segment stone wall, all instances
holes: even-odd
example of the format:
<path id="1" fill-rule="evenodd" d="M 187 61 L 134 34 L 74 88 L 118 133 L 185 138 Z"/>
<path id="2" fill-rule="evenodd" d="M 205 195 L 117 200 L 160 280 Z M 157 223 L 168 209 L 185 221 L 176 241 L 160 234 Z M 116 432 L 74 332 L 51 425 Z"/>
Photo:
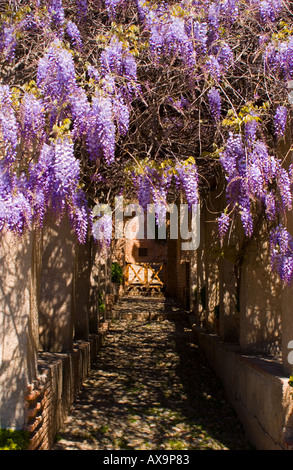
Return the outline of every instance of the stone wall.
<path id="1" fill-rule="evenodd" d="M 272 272 L 270 264 L 268 240 L 269 236 L 263 223 L 258 228 L 258 237 L 251 240 L 246 240 L 239 220 L 234 221 L 233 228 L 229 234 L 229 242 L 221 245 L 218 238 L 217 216 L 221 213 L 221 199 L 216 205 L 217 197 L 212 194 L 210 203 L 206 202 L 201 211 L 201 236 L 200 245 L 196 254 L 192 254 L 190 258 L 191 268 L 191 281 L 192 289 L 196 289 L 195 298 L 191 302 L 197 325 L 203 328 L 206 332 L 219 334 L 222 340 L 240 344 L 242 352 L 268 355 L 279 359 L 282 355 L 282 310 L 284 313 L 284 299 L 285 293 L 293 298 L 292 289 L 283 289 L 276 274 Z"/>
<path id="2" fill-rule="evenodd" d="M 0 302 L 0 412 L 0 427 L 21 428 L 24 422 L 24 394 L 26 386 L 35 377 L 37 369 L 37 345 L 34 339 L 33 322 L 30 317 L 35 313 L 31 309 L 31 293 L 32 273 L 31 268 L 33 249 L 33 238 L 31 234 L 25 235 L 21 240 L 12 233 L 1 233 L 0 240 L 0 287 L 1 291 Z"/>
<path id="3" fill-rule="evenodd" d="M 194 325 L 193 330 L 198 343 L 206 355 L 212 366 L 224 385 L 228 399 L 234 408 L 243 426 L 250 441 L 257 450 L 293 450 L 292 434 L 293 408 L 292 389 L 288 383 L 288 378 L 284 375 L 282 365 L 262 357 L 243 355 L 236 344 L 222 342 L 218 336 L 205 333 Z"/>
<path id="4" fill-rule="evenodd" d="M 190 316 L 190 321 L 198 342 L 225 387 L 227 395 L 245 428 L 249 439 L 258 450 L 272 450 L 293 449 L 293 390 L 289 383 L 290 376 L 293 372 L 293 365 L 288 360 L 290 351 L 289 344 L 293 339 L 293 322 L 292 318 L 293 292 L 292 286 L 283 288 L 275 273 L 271 271 L 268 247 L 269 234 L 260 220 L 257 239 L 245 241 L 241 227 L 236 222 L 230 235 L 230 243 L 220 246 L 215 235 L 216 227 L 216 215 L 220 213 L 221 203 L 218 207 L 205 205 L 201 212 L 201 243 L 196 255 L 190 256 L 192 289 L 196 287 L 197 295 L 193 302 L 193 312 Z M 293 228 L 293 213 L 288 213 L 288 226 Z M 215 305 L 219 305 L 218 318 L 214 314 Z"/>

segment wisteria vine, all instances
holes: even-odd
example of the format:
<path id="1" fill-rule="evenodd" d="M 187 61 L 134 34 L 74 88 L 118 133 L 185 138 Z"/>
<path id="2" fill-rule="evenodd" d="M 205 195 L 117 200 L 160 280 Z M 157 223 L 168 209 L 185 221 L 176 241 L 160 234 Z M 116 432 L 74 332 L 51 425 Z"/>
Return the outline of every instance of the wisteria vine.
<path id="1" fill-rule="evenodd" d="M 226 178 L 226 206 L 218 218 L 220 244 L 224 244 L 235 217 L 240 218 L 246 238 L 253 237 L 257 220 L 261 213 L 271 230 L 270 241 L 272 265 L 286 284 L 293 278 L 293 244 L 286 227 L 286 213 L 292 209 L 292 168 L 285 157 L 279 154 L 278 146 L 284 142 L 290 125 L 290 109 L 288 97 L 288 82 L 293 79 L 293 49 L 292 6 L 290 0 L 188 0 L 164 2 L 137 0 L 48 0 L 2 2 L 0 26 L 0 121 L 1 143 L 0 178 L 0 226 L 22 234 L 24 230 L 43 225 L 49 212 L 59 220 L 67 213 L 80 242 L 84 242 L 90 232 L 97 238 L 97 226 L 110 238 L 108 219 L 101 219 L 99 225 L 93 223 L 92 207 L 106 194 L 114 194 L 126 184 L 131 186 L 143 207 L 152 202 L 156 205 L 158 223 L 164 212 L 171 194 L 183 193 L 189 206 L 196 204 L 206 191 L 215 172 L 221 168 Z"/>

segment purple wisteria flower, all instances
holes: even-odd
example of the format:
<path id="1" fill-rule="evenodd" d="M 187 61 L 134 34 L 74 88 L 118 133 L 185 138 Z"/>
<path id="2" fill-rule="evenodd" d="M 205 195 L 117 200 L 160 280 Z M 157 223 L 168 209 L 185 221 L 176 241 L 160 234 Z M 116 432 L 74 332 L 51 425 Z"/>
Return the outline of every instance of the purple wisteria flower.
<path id="1" fill-rule="evenodd" d="M 116 85 L 114 75 L 118 81 L 121 77 L 123 80 L 119 82 L 119 88 L 124 97 L 127 102 L 131 101 L 133 96 L 139 88 L 137 84 L 137 67 L 136 60 L 126 47 L 115 36 L 102 53 L 100 58 L 101 72 L 102 77 L 105 79 L 108 89 L 110 83 L 114 88 Z"/>
<path id="2" fill-rule="evenodd" d="M 80 34 L 80 32 L 78 26 L 72 21 L 70 19 L 67 23 L 66 28 L 67 33 L 71 40 L 73 44 L 77 49 L 81 50 L 82 48 L 82 40 Z"/>
<path id="3" fill-rule="evenodd" d="M 221 244 L 223 244 L 223 241 L 228 230 L 230 225 L 230 219 L 227 213 L 222 213 L 220 217 L 218 219 L 218 228 L 220 239 Z"/>
<path id="4" fill-rule="evenodd" d="M 252 119 L 245 122 L 245 127 L 244 134 L 245 132 L 245 137 L 247 144 L 251 144 L 256 141 L 257 135 L 257 131 L 259 126 L 257 121 L 254 119 Z"/>
<path id="5" fill-rule="evenodd" d="M 5 22 L 2 28 L 2 32 L 0 28 L 0 50 L 4 55 L 6 60 L 10 62 L 15 58 L 15 51 L 17 44 L 16 37 L 17 29 L 15 25 L 5 25 Z"/>
<path id="6" fill-rule="evenodd" d="M 73 119 L 73 135 L 74 139 L 81 138 L 87 134 L 89 123 L 89 118 L 91 111 L 91 106 L 89 102 L 88 98 L 84 89 L 78 86 L 73 86 L 69 98 L 71 114 Z"/>
<path id="7" fill-rule="evenodd" d="M 167 206 L 167 195 L 166 188 L 162 187 L 158 188 L 154 187 L 153 189 L 152 187 L 152 198 L 155 208 L 156 222 L 158 226 L 159 227 L 164 226 L 162 225 L 166 222 Z"/>
<path id="8" fill-rule="evenodd" d="M 222 68 L 222 70 L 226 70 L 231 66 L 234 64 L 234 54 L 231 48 L 228 43 L 223 43 L 219 48 L 218 52 L 217 53 L 217 58 Z"/>
<path id="9" fill-rule="evenodd" d="M 220 4 L 220 8 L 221 14 L 224 20 L 229 23 L 234 23 L 236 20 L 239 14 L 238 0 L 223 0 Z"/>
<path id="10" fill-rule="evenodd" d="M 176 55 L 181 58 L 182 58 L 187 67 L 190 68 L 194 67 L 196 63 L 194 50 L 192 42 L 186 33 L 185 24 L 184 20 L 180 18 L 176 17 L 169 24 L 167 29 L 165 33 L 165 49 L 169 55 Z"/>
<path id="11" fill-rule="evenodd" d="M 158 62 L 164 58 L 177 58 L 181 61 L 187 69 L 192 69 L 196 64 L 196 54 L 191 37 L 190 31 L 192 31 L 181 17 L 171 17 L 168 21 L 164 22 L 160 20 L 160 12 L 158 12 L 156 16 L 153 11 L 146 17 L 148 18 L 147 23 L 150 30 L 150 45 L 154 62 Z"/>
<path id="12" fill-rule="evenodd" d="M 177 180 L 183 189 L 188 204 L 190 208 L 195 204 L 197 204 L 199 199 L 198 173 L 196 165 L 192 163 L 178 162 L 175 167 L 178 175 Z"/>
<path id="13" fill-rule="evenodd" d="M 277 137 L 280 138 L 284 136 L 285 132 L 287 119 L 288 111 L 286 107 L 284 106 L 279 106 L 276 111 L 274 118 L 275 124 L 275 129 Z"/>
<path id="14" fill-rule="evenodd" d="M 55 101 L 60 102 L 60 100 L 65 101 L 68 97 L 68 95 L 76 85 L 75 68 L 72 55 L 62 47 L 62 43 L 59 40 L 55 40 L 43 57 L 39 60 L 37 74 L 37 84 L 45 96 L 49 105 Z"/>
<path id="15" fill-rule="evenodd" d="M 247 237 L 251 237 L 253 232 L 253 218 L 251 208 L 251 203 L 249 197 L 247 197 L 243 196 L 240 200 L 239 208 L 239 212 L 241 219 L 242 224 L 245 234 Z"/>
<path id="16" fill-rule="evenodd" d="M 213 117 L 216 122 L 220 121 L 221 115 L 221 96 L 219 90 L 214 87 L 209 91 L 208 95 L 209 103 L 211 111 L 211 113 Z"/>
<path id="17" fill-rule="evenodd" d="M 292 190 L 290 177 L 288 173 L 285 168 L 279 167 L 279 169 L 277 179 L 280 194 L 282 202 L 283 208 L 289 211 L 293 210 L 292 209 Z"/>
<path id="18" fill-rule="evenodd" d="M 123 49 L 123 43 L 113 36 L 110 43 L 101 54 L 100 60 L 102 75 L 105 76 L 110 73 L 122 76 Z"/>
<path id="19" fill-rule="evenodd" d="M 268 21 L 274 22 L 278 16 L 282 7 L 282 2 L 279 0 L 261 0 L 259 4 L 260 14 L 260 15 L 262 19 L 265 23 L 270 22 Z"/>
<path id="20" fill-rule="evenodd" d="M 276 214 L 277 213 L 276 198 L 272 191 L 266 193 L 264 200 L 265 204 L 265 213 L 269 221 L 271 221 L 275 220 Z"/>
<path id="21" fill-rule="evenodd" d="M 116 131 L 114 122 L 113 105 L 111 97 L 105 96 L 98 93 L 93 97 L 91 111 L 89 117 L 89 123 L 87 135 L 87 146 L 91 159 L 94 160 L 104 157 L 105 161 L 109 164 L 115 159 L 115 151 Z"/>
<path id="22" fill-rule="evenodd" d="M 236 134 L 230 133 L 228 140 L 227 139 L 225 150 L 221 156 L 220 161 L 226 173 L 228 182 L 232 182 L 235 178 L 235 185 L 238 180 L 234 177 L 244 175 L 246 171 L 246 161 L 245 148 L 243 144 L 242 138 L 240 134 Z"/>
<path id="23" fill-rule="evenodd" d="M 220 81 L 222 74 L 223 69 L 222 68 L 220 63 L 217 58 L 213 55 L 209 55 L 207 59 L 205 64 L 205 68 L 207 71 L 216 82 Z"/>
<path id="24" fill-rule="evenodd" d="M 113 223 L 111 214 L 106 213 L 102 215 L 97 219 L 97 220 L 93 222 L 92 228 L 92 232 L 94 239 L 95 240 L 101 243 L 110 244 L 112 237 Z"/>
<path id="25" fill-rule="evenodd" d="M 293 77 L 293 37 L 290 35 L 286 41 L 281 41 L 277 43 L 273 42 L 269 43 L 266 48 L 264 54 L 264 61 L 265 69 L 287 80 L 291 80 Z"/>
<path id="26" fill-rule="evenodd" d="M 73 229 L 77 235 L 79 243 L 85 243 L 87 239 L 88 231 L 90 223 L 92 220 L 92 215 L 89 210 L 87 201 L 84 193 L 81 189 L 77 189 L 72 192 L 71 196 L 67 203 L 68 209 L 68 213 Z"/>
<path id="27" fill-rule="evenodd" d="M 105 0 L 105 5 L 110 19 L 113 20 L 114 20 L 116 16 L 117 8 L 124 3 L 125 3 L 125 0 Z"/>
<path id="28" fill-rule="evenodd" d="M 152 195 L 152 188 L 151 181 L 148 175 L 148 171 L 149 169 L 147 166 L 145 169 L 146 174 L 132 175 L 134 184 L 135 186 L 137 191 L 138 201 L 142 208 L 146 211 L 147 209 L 147 205 L 151 203 Z"/>
<path id="29" fill-rule="evenodd" d="M 37 99 L 32 93 L 28 93 L 26 92 L 22 100 L 20 107 L 20 114 L 21 128 L 22 136 L 26 145 L 29 146 L 37 139 L 39 140 L 38 145 L 42 145 L 42 144 L 45 139 L 45 113 L 44 104 L 41 99 Z"/>
<path id="30" fill-rule="evenodd" d="M 217 2 L 214 2 L 210 4 L 208 8 L 208 20 L 210 25 L 216 30 L 218 30 L 220 22 L 220 5 L 217 4 Z"/>
<path id="31" fill-rule="evenodd" d="M 192 34 L 195 41 L 197 43 L 196 46 L 197 51 L 201 50 L 202 53 L 206 53 L 207 49 L 207 33 L 208 29 L 207 24 L 206 22 L 201 23 L 198 21 L 193 20 L 192 26 L 193 26 Z"/>
<path id="32" fill-rule="evenodd" d="M 8 85 L 0 85 L 0 127 L 5 148 L 5 161 L 9 163 L 15 160 L 16 156 L 19 139 L 19 128 L 13 107 L 12 106 L 11 92 Z"/>
<path id="33" fill-rule="evenodd" d="M 123 136 L 127 134 L 129 126 L 130 118 L 130 108 L 125 102 L 122 95 L 118 94 L 113 96 L 113 108 L 114 120 L 116 121 L 119 134 Z"/>
<path id="34" fill-rule="evenodd" d="M 79 163 L 74 154 L 74 143 L 67 137 L 62 138 L 58 138 L 54 146 L 54 158 L 53 169 L 54 173 L 55 189 L 59 195 L 65 196 L 72 191 L 72 187 L 76 187 L 79 181 L 80 174 Z"/>
<path id="35" fill-rule="evenodd" d="M 95 67 L 89 64 L 88 63 L 87 70 L 89 77 L 93 78 L 96 82 L 99 82 L 101 78 L 101 75 L 99 70 Z"/>
<path id="36" fill-rule="evenodd" d="M 276 271 L 279 275 L 282 281 L 285 285 L 291 283 L 293 276 L 293 240 L 291 236 L 285 227 L 280 223 L 275 229 L 273 229 L 270 235 L 270 243 L 271 261 L 272 269 Z"/>
<path id="37" fill-rule="evenodd" d="M 74 0 L 76 1 L 77 11 L 78 17 L 82 19 L 83 18 L 86 16 L 88 8 L 88 0 Z"/>
<path id="38" fill-rule="evenodd" d="M 18 234 L 22 234 L 27 229 L 31 229 L 33 214 L 31 204 L 29 198 L 29 187 L 26 175 L 22 172 L 18 176 L 10 174 L 4 161 L 0 161 L 0 227 L 1 231 L 5 227 L 6 229 Z"/>
<path id="39" fill-rule="evenodd" d="M 53 22 L 58 26 L 63 26 L 65 19 L 65 14 L 62 0 L 50 0 L 48 10 L 51 15 L 52 19 Z"/>

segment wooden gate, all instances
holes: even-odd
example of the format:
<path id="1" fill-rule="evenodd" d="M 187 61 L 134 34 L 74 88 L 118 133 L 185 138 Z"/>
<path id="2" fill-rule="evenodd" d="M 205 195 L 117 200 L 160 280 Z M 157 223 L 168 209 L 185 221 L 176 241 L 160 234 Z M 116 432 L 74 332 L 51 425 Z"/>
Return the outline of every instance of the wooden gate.
<path id="1" fill-rule="evenodd" d="M 135 290 L 141 292 L 160 292 L 164 291 L 165 285 L 165 267 L 164 263 L 150 263 L 132 264 L 128 263 L 125 268 L 125 274 L 124 272 L 125 282 L 125 287 L 127 291 Z"/>

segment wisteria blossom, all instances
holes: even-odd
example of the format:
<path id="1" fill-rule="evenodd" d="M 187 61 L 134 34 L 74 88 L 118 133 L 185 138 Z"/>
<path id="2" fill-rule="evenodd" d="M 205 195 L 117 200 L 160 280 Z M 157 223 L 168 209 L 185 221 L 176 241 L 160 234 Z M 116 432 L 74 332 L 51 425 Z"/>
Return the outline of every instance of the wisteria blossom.
<path id="1" fill-rule="evenodd" d="M 155 203 L 158 223 L 165 218 L 168 201 L 180 194 L 190 207 L 205 197 L 224 174 L 225 205 L 218 214 L 219 241 L 223 247 L 236 219 L 241 223 L 247 239 L 256 235 L 257 221 L 263 218 L 272 232 L 270 242 L 272 265 L 285 283 L 292 280 L 292 243 L 286 228 L 286 213 L 292 209 L 292 176 L 285 156 L 278 153 L 290 124 L 290 113 L 287 82 L 293 79 L 293 55 L 292 4 L 287 0 L 228 0 L 167 2 L 112 0 L 98 2 L 58 0 L 10 2 L 4 3 L 0 25 L 0 124 L 1 146 L 0 177 L 0 229 L 7 228 L 20 233 L 37 225 L 43 226 L 47 211 L 54 212 L 57 221 L 67 213 L 79 241 L 83 242 L 90 230 L 96 240 L 101 230 L 106 240 L 111 238 L 109 217 L 94 219 L 92 212 L 93 201 L 99 198 L 111 198 L 122 191 L 137 198 L 145 209 L 148 203 Z"/>
<path id="2" fill-rule="evenodd" d="M 210 107 L 211 109 L 211 113 L 215 120 L 215 121 L 219 121 L 221 116 L 221 97 L 219 91 L 213 87 L 210 91 L 208 95 Z"/>
<path id="3" fill-rule="evenodd" d="M 70 20 L 70 21 L 67 22 L 66 30 L 74 46 L 75 46 L 79 49 L 83 48 L 82 47 L 82 41 L 78 27 L 74 22 Z"/>
<path id="4" fill-rule="evenodd" d="M 286 127 L 287 117 L 288 112 L 287 108 L 283 106 L 279 106 L 276 111 L 275 116 L 275 131 L 277 135 L 278 138 L 284 136 Z"/>
<path id="5" fill-rule="evenodd" d="M 5 155 L 4 156 L 7 162 L 13 161 L 16 157 L 17 148 L 18 142 L 19 128 L 13 107 L 12 106 L 12 99 L 10 87 L 6 85 L 0 85 L 0 119 L 1 133 L 3 137 Z"/>

